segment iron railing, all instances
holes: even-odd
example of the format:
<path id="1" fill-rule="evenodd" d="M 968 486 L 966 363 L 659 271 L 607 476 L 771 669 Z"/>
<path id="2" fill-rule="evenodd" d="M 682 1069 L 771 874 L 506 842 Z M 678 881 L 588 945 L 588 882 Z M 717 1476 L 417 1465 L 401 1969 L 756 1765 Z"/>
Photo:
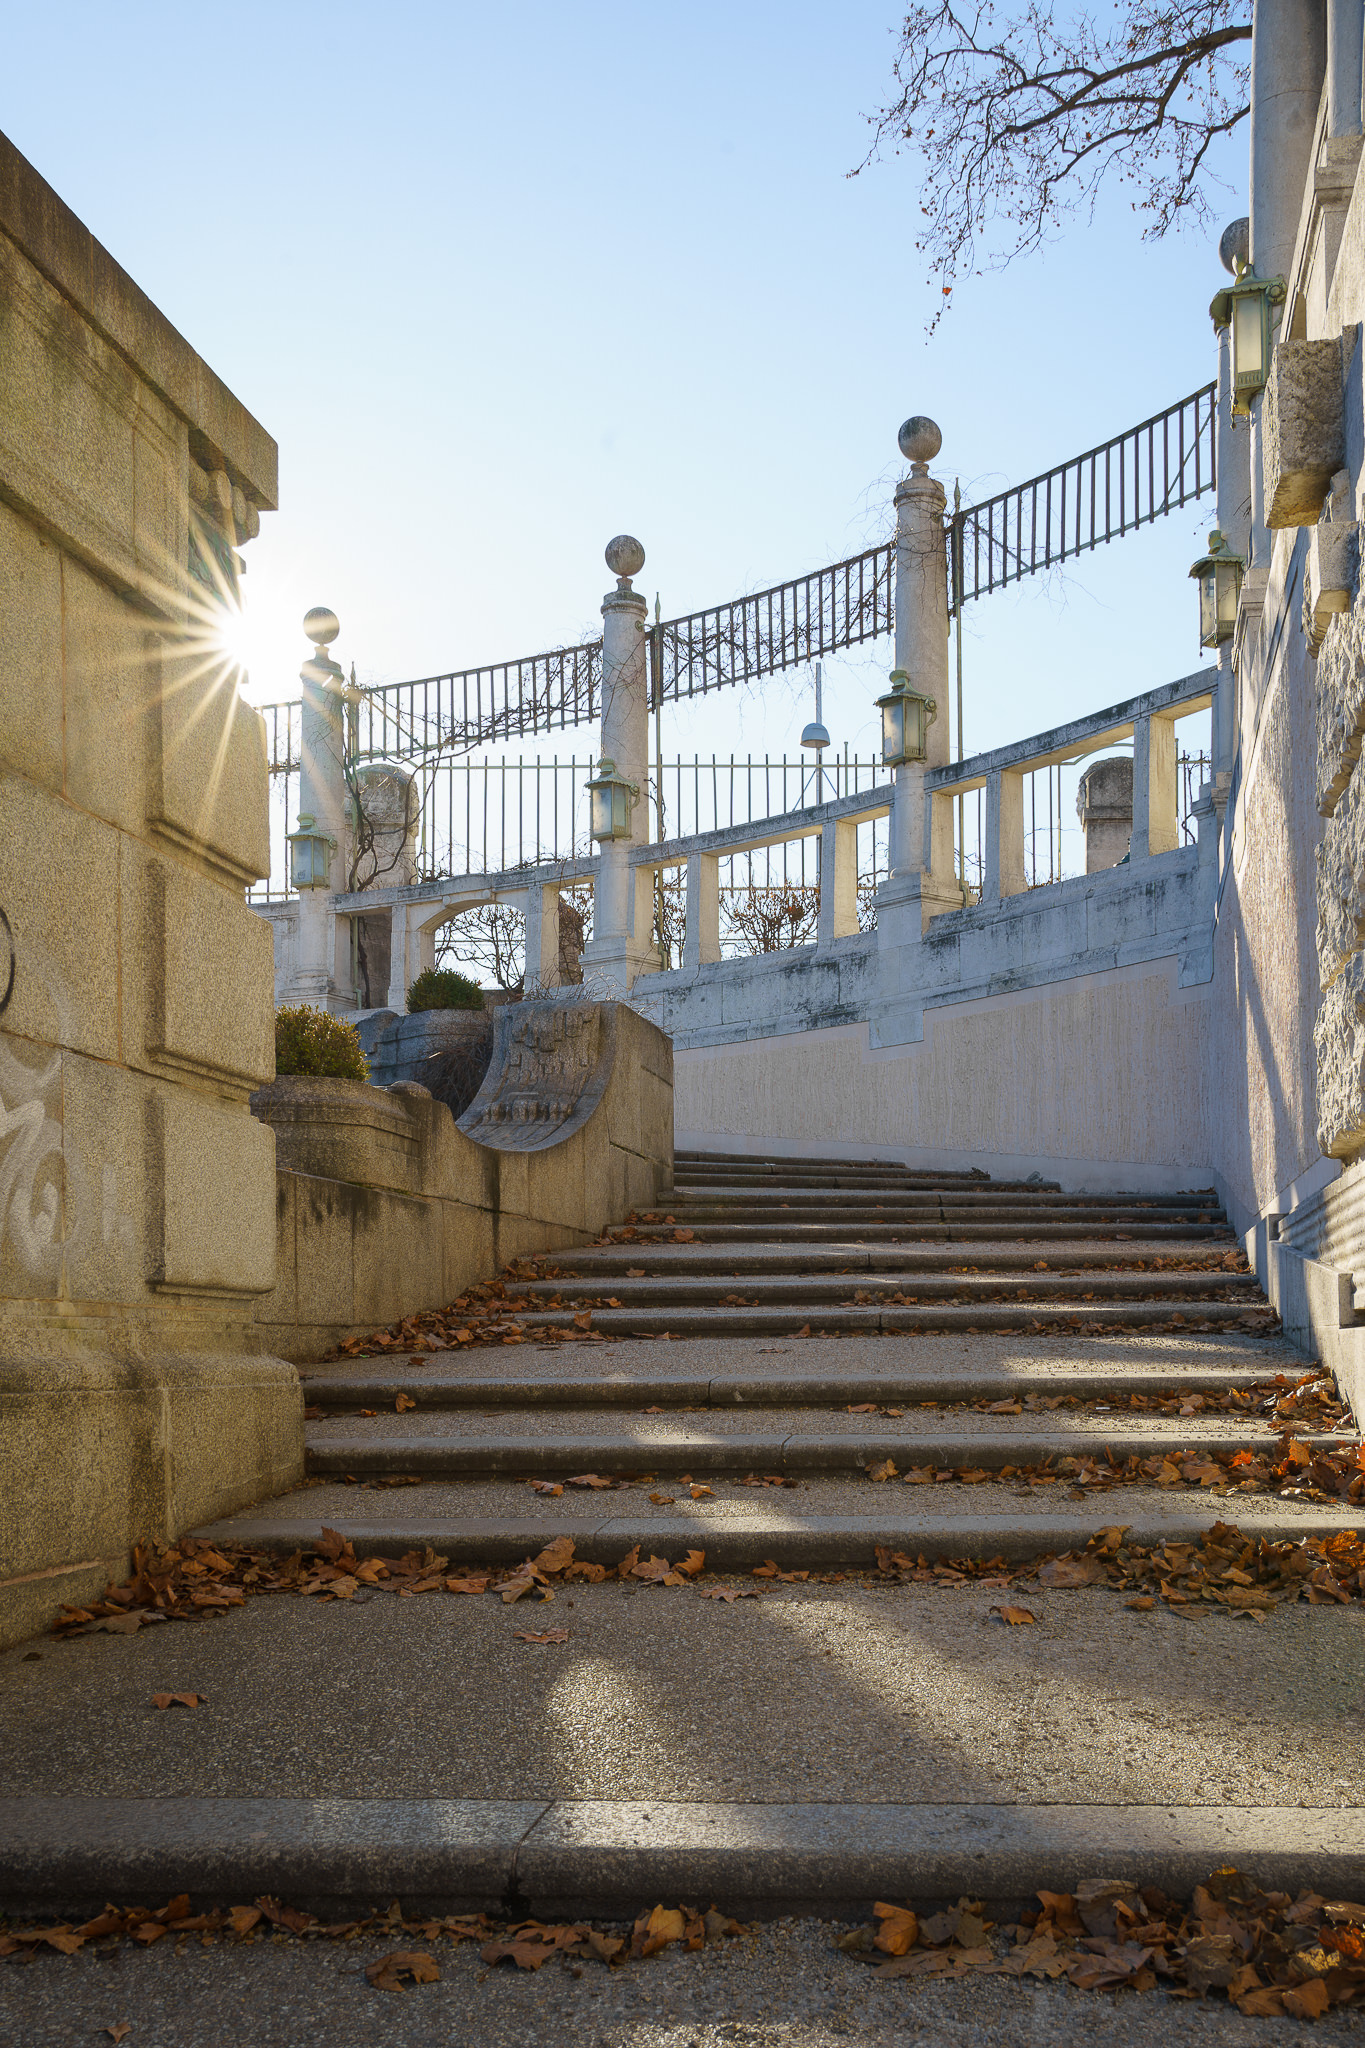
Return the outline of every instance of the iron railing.
<path id="1" fill-rule="evenodd" d="M 1196 500 L 1216 485 L 1217 385 L 1212 382 L 1161 413 L 1109 441 L 977 506 L 960 509 L 947 523 L 951 609 L 1108 542 Z"/>
<path id="2" fill-rule="evenodd" d="M 946 570 L 951 610 L 1112 540 L 1192 502 L 1215 487 L 1216 385 L 1209 384 L 1131 430 L 977 506 L 960 509 L 945 524 Z M 887 541 L 832 565 L 744 597 L 654 625 L 649 634 L 651 706 L 741 685 L 893 632 L 895 543 Z M 351 713 L 348 747 L 355 760 L 450 758 L 486 745 L 595 721 L 601 711 L 602 643 L 598 640 L 514 660 L 367 689 Z M 270 705 L 267 716 L 294 708 Z"/>

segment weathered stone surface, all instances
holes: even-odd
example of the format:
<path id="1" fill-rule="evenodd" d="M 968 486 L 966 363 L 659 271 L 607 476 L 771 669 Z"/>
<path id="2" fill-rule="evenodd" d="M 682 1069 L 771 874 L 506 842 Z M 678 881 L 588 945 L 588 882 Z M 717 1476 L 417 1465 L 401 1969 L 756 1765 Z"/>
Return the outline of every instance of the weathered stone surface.
<path id="1" fill-rule="evenodd" d="M 1365 777 L 1354 774 L 1327 825 L 1316 852 L 1318 921 L 1317 940 L 1320 985 L 1325 989 L 1333 983 L 1365 940 Z"/>
<path id="2" fill-rule="evenodd" d="M 1113 756 L 1093 763 L 1080 778 L 1077 797 L 1077 812 L 1084 831 L 1087 873 L 1108 869 L 1121 862 L 1130 849 L 1133 820 L 1133 762 L 1130 756 Z"/>
<path id="3" fill-rule="evenodd" d="M 1312 651 L 1318 654 L 1332 620 L 1349 612 L 1355 600 L 1358 574 L 1358 529 L 1355 521 L 1323 521 L 1312 529 L 1305 578 L 1305 623 Z"/>
<path id="4" fill-rule="evenodd" d="M 1365 624 L 1358 599 L 1350 611 L 1336 617 L 1326 635 L 1316 664 L 1317 808 L 1322 815 L 1331 816 L 1348 784 L 1365 735 Z"/>
<path id="5" fill-rule="evenodd" d="M 1344 461 L 1344 417 L 1340 344 L 1334 340 L 1283 341 L 1276 345 L 1262 413 L 1267 525 L 1271 528 L 1315 525 L 1334 474 Z"/>
<path id="6" fill-rule="evenodd" d="M 1350 1160 L 1365 1148 L 1365 955 L 1356 953 L 1321 998 L 1314 1033 L 1317 1074 L 1318 1141 L 1324 1155 Z"/>

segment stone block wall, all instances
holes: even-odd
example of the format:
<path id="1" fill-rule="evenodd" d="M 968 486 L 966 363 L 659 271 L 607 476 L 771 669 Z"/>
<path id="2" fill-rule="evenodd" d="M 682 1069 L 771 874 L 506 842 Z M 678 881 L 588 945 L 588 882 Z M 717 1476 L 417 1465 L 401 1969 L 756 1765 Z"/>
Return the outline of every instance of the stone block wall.
<path id="1" fill-rule="evenodd" d="M 297 1378 L 282 1361 L 261 1357 L 254 1305 L 275 1280 L 273 1135 L 249 1115 L 249 1093 L 273 1072 L 271 933 L 243 902 L 244 885 L 269 871 L 267 781 L 262 720 L 241 701 L 216 641 L 242 546 L 276 498 L 276 449 L 269 437 L 11 145 L 0 136 L 0 796 L 6 823 L 0 838 L 0 1642 L 14 1639 L 123 1569 L 132 1540 L 173 1533 L 285 1482 L 302 1468 Z"/>

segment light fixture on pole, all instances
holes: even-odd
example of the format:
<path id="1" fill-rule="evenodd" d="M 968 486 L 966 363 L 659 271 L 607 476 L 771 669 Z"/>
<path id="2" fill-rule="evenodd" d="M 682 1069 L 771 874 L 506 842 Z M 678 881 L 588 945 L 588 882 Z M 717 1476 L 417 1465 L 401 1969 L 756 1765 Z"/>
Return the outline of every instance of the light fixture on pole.
<path id="1" fill-rule="evenodd" d="M 937 718 L 937 705 L 934 699 L 914 689 L 905 670 L 895 670 L 890 675 L 891 691 L 876 700 L 882 719 L 882 758 L 884 766 L 897 767 L 909 762 L 923 762 L 927 755 L 927 728 Z"/>
<path id="2" fill-rule="evenodd" d="M 1192 565 L 1188 575 L 1198 581 L 1200 612 L 1200 647 L 1215 648 L 1232 638 L 1235 631 L 1244 566 L 1243 559 L 1230 550 L 1221 532 L 1216 529 L 1209 535 L 1209 553 Z"/>
<path id="3" fill-rule="evenodd" d="M 639 786 L 617 774 L 614 761 L 604 756 L 599 764 L 597 775 L 586 784 L 590 797 L 590 837 L 599 842 L 629 839 L 631 835 L 631 813 L 639 796 Z"/>
<path id="4" fill-rule="evenodd" d="M 816 661 L 814 670 L 815 678 L 815 719 L 804 727 L 800 737 L 800 746 L 816 751 L 816 797 L 819 802 L 823 794 L 822 781 L 822 761 L 823 751 L 830 743 L 830 735 L 822 720 L 822 663 Z"/>

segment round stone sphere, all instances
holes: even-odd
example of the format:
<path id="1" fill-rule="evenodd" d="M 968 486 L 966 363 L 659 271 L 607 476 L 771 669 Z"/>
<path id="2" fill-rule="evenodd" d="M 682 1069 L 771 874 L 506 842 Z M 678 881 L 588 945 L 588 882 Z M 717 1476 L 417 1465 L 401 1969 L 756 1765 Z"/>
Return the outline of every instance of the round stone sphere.
<path id="1" fill-rule="evenodd" d="M 1231 222 L 1224 230 L 1218 245 L 1219 258 L 1228 274 L 1235 275 L 1238 269 L 1245 266 L 1249 257 L 1249 218 L 1242 217 Z"/>
<path id="2" fill-rule="evenodd" d="M 316 607 L 309 610 L 302 621 L 305 634 L 319 646 L 329 645 L 339 634 L 339 622 L 334 612 L 325 607 Z"/>
<path id="3" fill-rule="evenodd" d="M 928 463 L 939 453 L 942 445 L 941 431 L 936 423 L 926 416 L 915 415 L 906 420 L 899 429 L 898 444 L 902 454 L 908 461 Z"/>
<path id="4" fill-rule="evenodd" d="M 605 550 L 605 561 L 611 572 L 619 577 L 629 578 L 639 573 L 645 562 L 645 550 L 638 540 L 627 534 L 621 534 L 611 539 Z"/>

